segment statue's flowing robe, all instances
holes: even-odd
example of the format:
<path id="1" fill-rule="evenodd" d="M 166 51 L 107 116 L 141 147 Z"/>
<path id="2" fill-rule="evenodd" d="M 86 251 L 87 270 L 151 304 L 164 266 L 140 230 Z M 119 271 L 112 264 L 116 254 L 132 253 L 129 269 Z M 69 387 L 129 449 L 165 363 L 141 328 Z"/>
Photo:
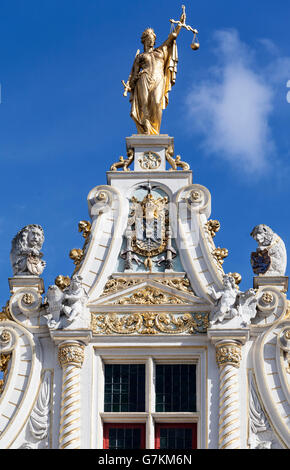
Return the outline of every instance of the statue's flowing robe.
<path id="1" fill-rule="evenodd" d="M 137 80 L 132 89 L 130 98 L 131 106 L 131 116 L 135 122 L 137 127 L 138 133 L 144 134 L 144 122 L 147 121 L 147 127 L 149 124 L 149 134 L 153 134 L 158 135 L 160 130 L 162 110 L 166 108 L 168 104 L 169 98 L 168 94 L 175 82 L 177 71 L 177 67 L 178 57 L 176 40 L 166 41 L 162 46 L 161 46 L 149 52 L 153 67 L 152 73 L 145 69 Z M 163 63 L 163 70 L 160 74 L 160 67 L 154 67 L 154 63 L 156 59 L 161 60 L 162 57 Z M 136 58 L 132 70 L 132 76 L 136 61 L 140 60 L 140 53 Z"/>

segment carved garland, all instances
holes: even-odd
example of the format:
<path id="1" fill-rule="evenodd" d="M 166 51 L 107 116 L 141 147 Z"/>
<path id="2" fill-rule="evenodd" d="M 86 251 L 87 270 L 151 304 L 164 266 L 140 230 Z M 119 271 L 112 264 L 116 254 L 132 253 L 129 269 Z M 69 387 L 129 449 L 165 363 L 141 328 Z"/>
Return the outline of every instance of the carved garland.
<path id="1" fill-rule="evenodd" d="M 179 316 L 167 313 L 156 313 L 146 312 L 144 313 L 122 314 L 111 313 L 105 314 L 92 314 L 91 322 L 91 326 L 94 334 L 158 334 L 162 333 L 167 334 L 175 334 L 186 333 L 191 334 L 206 333 L 208 325 L 208 313 L 200 313 L 194 314 L 190 313 L 186 313 Z"/>

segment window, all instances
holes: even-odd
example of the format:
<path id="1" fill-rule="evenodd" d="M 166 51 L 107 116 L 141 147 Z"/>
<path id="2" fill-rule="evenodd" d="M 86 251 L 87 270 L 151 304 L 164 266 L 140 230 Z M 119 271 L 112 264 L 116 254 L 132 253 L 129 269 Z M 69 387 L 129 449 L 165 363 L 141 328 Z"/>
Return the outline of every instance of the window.
<path id="1" fill-rule="evenodd" d="M 206 377 L 206 348 L 200 348 L 194 347 L 194 353 L 186 351 L 182 353 L 176 350 L 152 348 L 152 354 L 148 357 L 148 349 L 134 351 L 127 348 L 118 348 L 115 354 L 105 349 L 97 349 L 98 378 L 95 382 L 98 399 L 96 405 L 97 424 L 92 434 L 98 448 L 113 449 L 192 449 L 206 446 L 207 431 L 206 422 L 206 399 L 200 397 L 206 397 L 206 380 L 201 381 L 201 377 Z"/>
<path id="2" fill-rule="evenodd" d="M 155 449 L 193 449 L 197 447 L 196 430 L 197 426 L 196 423 L 180 424 L 156 423 L 155 440 Z"/>
<path id="3" fill-rule="evenodd" d="M 196 411 L 196 366 L 193 364 L 156 364 L 156 412 L 175 412 Z"/>
<path id="4" fill-rule="evenodd" d="M 104 426 L 104 449 L 145 449 L 145 424 L 110 424 L 106 423 Z"/>
<path id="5" fill-rule="evenodd" d="M 105 364 L 105 391 L 104 412 L 132 412 L 145 411 L 145 364 Z"/>

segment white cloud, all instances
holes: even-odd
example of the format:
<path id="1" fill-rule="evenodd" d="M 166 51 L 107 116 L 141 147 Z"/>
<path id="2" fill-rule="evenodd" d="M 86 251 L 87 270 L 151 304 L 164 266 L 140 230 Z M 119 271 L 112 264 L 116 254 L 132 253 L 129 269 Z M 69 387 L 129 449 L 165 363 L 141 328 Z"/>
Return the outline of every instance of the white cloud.
<path id="1" fill-rule="evenodd" d="M 193 129 L 202 135 L 202 144 L 207 153 L 224 159 L 248 174 L 255 173 L 262 173 L 270 166 L 270 159 L 275 153 L 275 144 L 272 137 L 269 121 L 273 109 L 274 99 L 273 85 L 269 81 L 265 82 L 263 72 L 255 70 L 255 53 L 244 43 L 240 39 L 236 30 L 215 32 L 215 45 L 218 52 L 218 65 L 209 72 L 209 79 L 199 85 L 195 84 L 187 99 L 188 108 Z"/>

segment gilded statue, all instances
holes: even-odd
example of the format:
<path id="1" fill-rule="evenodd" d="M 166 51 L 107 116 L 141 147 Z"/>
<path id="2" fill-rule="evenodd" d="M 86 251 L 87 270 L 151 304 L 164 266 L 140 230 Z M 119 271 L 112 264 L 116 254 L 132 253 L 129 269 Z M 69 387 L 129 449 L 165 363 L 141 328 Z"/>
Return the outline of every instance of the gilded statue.
<path id="1" fill-rule="evenodd" d="M 166 40 L 161 46 L 155 48 L 156 36 L 153 28 L 147 28 L 142 34 L 141 39 L 144 49 L 142 53 L 137 52 L 129 78 L 127 82 L 122 81 L 125 88 L 124 97 L 130 91 L 131 112 L 130 114 L 136 125 L 139 134 L 156 135 L 160 134 L 160 128 L 162 116 L 162 111 L 168 106 L 168 94 L 175 82 L 177 70 L 177 66 L 178 58 L 176 40 L 182 27 L 193 32 L 195 37 L 198 31 L 185 24 L 186 17 L 184 5 L 182 8 L 182 13 L 179 21 L 170 20 L 171 24 L 177 24 Z M 192 49 L 197 49 L 200 45 L 196 42 L 191 45 Z"/>

